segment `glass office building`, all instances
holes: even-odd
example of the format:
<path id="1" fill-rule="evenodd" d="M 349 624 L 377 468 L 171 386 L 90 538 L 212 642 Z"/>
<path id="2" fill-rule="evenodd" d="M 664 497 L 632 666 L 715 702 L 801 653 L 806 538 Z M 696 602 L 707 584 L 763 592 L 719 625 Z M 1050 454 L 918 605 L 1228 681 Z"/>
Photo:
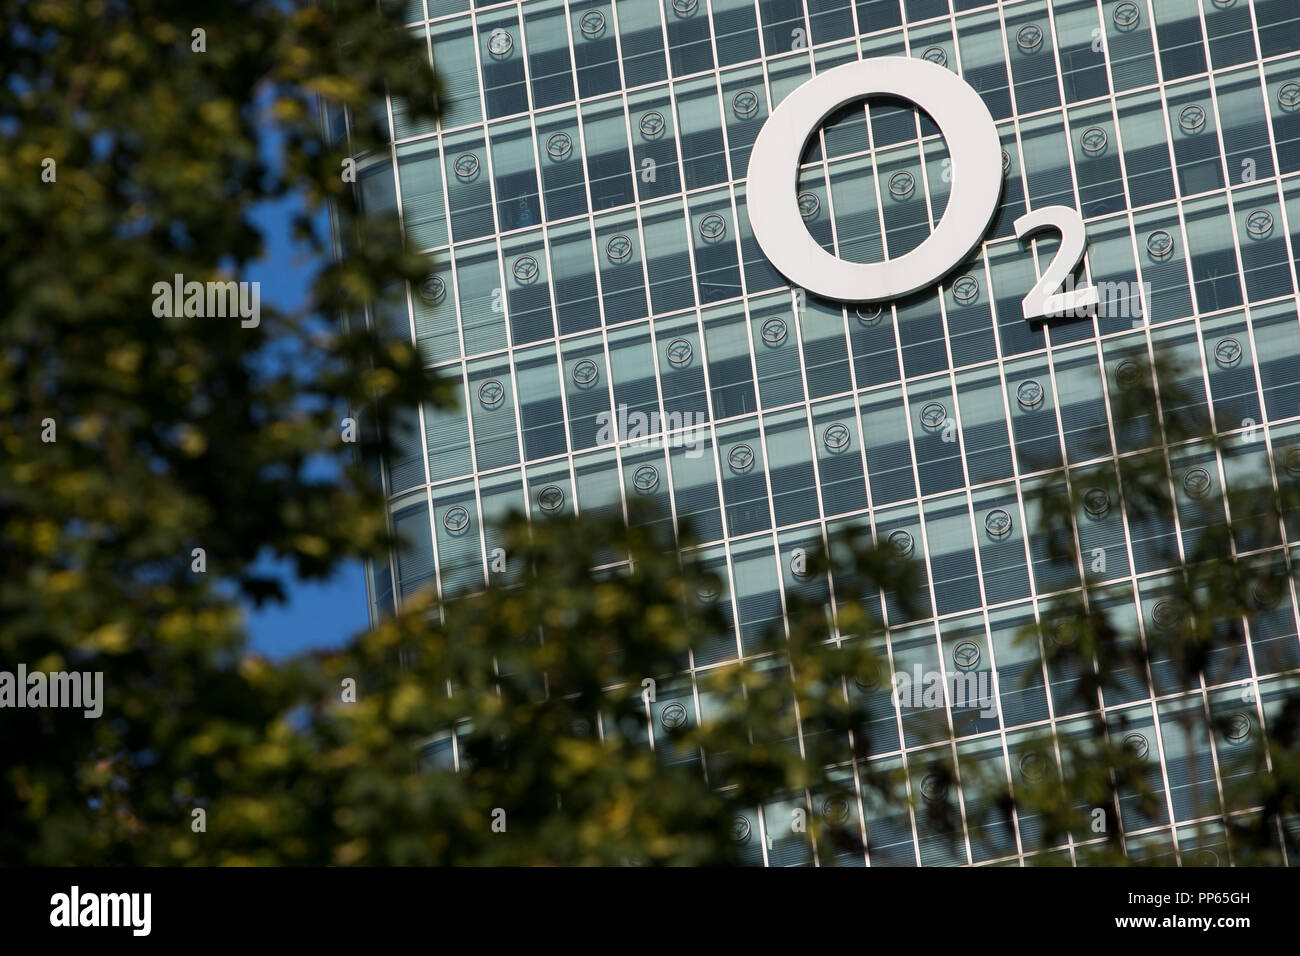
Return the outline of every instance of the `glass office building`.
<path id="1" fill-rule="evenodd" d="M 1251 466 L 1300 475 L 1300 456 L 1285 454 L 1300 438 L 1300 5 L 1290 0 L 761 0 L 409 0 L 403 14 L 446 84 L 441 125 L 416 125 L 391 101 L 392 153 L 367 160 L 357 181 L 365 205 L 398 218 L 411 246 L 430 255 L 430 277 L 371 321 L 416 343 L 427 365 L 459 386 L 461 408 L 413 411 L 398 452 L 380 468 L 395 527 L 412 545 L 370 573 L 372 615 L 382 616 L 418 588 L 447 595 L 484 585 L 499 554 L 491 522 L 508 512 L 624 514 L 633 500 L 653 506 L 652 520 L 694 528 L 705 560 L 723 578 L 733 631 L 691 653 L 691 673 L 650 708 L 650 733 L 697 711 L 694 675 L 742 656 L 796 591 L 834 603 L 836 581 L 810 578 L 798 557 L 847 525 L 864 524 L 923 561 L 933 616 L 894 631 L 889 646 L 895 670 L 947 671 L 980 662 L 999 678 L 994 716 L 948 712 L 957 762 L 998 766 L 1009 780 L 1033 772 L 1022 744 L 1035 731 L 1079 727 L 1042 660 L 1013 639 L 1050 585 L 1024 532 L 1036 519 L 1026 501 L 1045 464 L 1073 464 L 1094 441 L 1114 438 L 1105 398 L 1131 348 L 1173 354 L 1193 367 L 1216 429 L 1257 437 L 1229 459 L 1173 461 L 1187 492 Z M 749 230 L 746 162 L 766 115 L 799 84 L 840 64 L 880 56 L 922 57 L 956 72 L 981 94 L 1000 132 L 1005 188 L 986 241 L 931 290 L 891 303 L 847 307 L 795 289 L 770 265 Z M 798 183 L 799 210 L 816 241 L 845 260 L 875 262 L 916 248 L 943 214 L 950 177 L 945 143 L 926 115 L 875 100 L 836 111 L 809 145 Z M 1106 704 L 1148 746 L 1163 810 L 1127 832 L 1135 854 L 1228 861 L 1221 843 L 1199 846 L 1190 829 L 1192 765 L 1222 764 L 1221 739 L 1190 753 L 1168 729 L 1198 699 L 1143 691 Z M 1012 223 L 1027 210 L 1056 203 L 1080 210 L 1088 226 L 1087 272 L 1103 296 L 1095 318 L 1033 326 L 1020 304 L 1049 258 L 1016 240 Z M 1251 652 L 1227 685 L 1205 689 L 1208 705 L 1246 711 L 1246 734 L 1300 684 L 1300 655 L 1293 602 L 1248 635 Z M 907 813 L 870 818 L 869 865 L 1017 863 L 1037 847 L 1031 820 L 1009 834 L 944 842 Z M 1151 539 L 1187 529 L 1127 519 L 1117 507 L 1104 520 L 1108 579 L 1133 585 L 1132 625 L 1154 613 L 1165 569 L 1153 563 Z M 872 727 L 871 760 L 918 776 L 928 750 L 950 743 L 892 708 Z M 788 810 L 751 819 L 750 859 L 772 865 L 806 861 L 808 844 L 790 834 Z"/>

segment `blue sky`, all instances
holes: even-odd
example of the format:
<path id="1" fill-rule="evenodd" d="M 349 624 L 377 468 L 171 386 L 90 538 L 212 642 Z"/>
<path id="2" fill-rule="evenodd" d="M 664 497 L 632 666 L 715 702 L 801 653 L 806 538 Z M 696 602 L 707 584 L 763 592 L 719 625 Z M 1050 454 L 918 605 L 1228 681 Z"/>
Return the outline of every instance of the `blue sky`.
<path id="1" fill-rule="evenodd" d="M 340 646 L 368 626 L 363 566 L 357 562 L 348 562 L 327 582 L 306 582 L 295 579 L 289 567 L 278 568 L 287 585 L 288 599 L 284 605 L 267 603 L 260 609 L 247 608 L 251 649 L 278 659 L 302 651 Z M 291 237 L 291 218 L 299 204 L 292 197 L 282 202 L 262 204 L 253 215 L 266 240 L 266 254 L 248 269 L 248 279 L 261 282 L 261 302 L 288 310 L 299 308 L 306 301 L 315 266 L 308 251 L 293 244 Z M 320 221 L 323 228 L 328 222 L 323 210 Z M 275 570 L 277 566 L 267 562 L 263 568 Z"/>

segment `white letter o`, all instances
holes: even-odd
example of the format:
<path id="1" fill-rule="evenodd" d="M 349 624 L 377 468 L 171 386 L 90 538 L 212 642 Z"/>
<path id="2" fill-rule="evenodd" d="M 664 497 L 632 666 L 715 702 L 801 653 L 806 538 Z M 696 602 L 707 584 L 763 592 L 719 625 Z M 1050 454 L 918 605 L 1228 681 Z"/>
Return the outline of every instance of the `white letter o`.
<path id="1" fill-rule="evenodd" d="M 766 120 L 751 153 L 746 187 L 749 217 L 754 237 L 772 265 L 792 282 L 822 296 L 840 301 L 854 302 L 895 299 L 933 284 L 962 262 L 981 241 L 996 210 L 1002 183 L 1001 148 L 994 120 L 976 91 L 953 72 L 926 60 L 903 57 L 880 57 L 843 65 L 810 80 L 788 95 Z M 829 254 L 811 237 L 800 215 L 796 186 L 800 158 L 806 143 L 829 115 L 848 102 L 875 95 L 889 95 L 906 99 L 930 115 L 944 137 L 951 159 L 952 180 L 946 209 L 933 233 L 912 252 L 878 263 L 853 263 Z"/>

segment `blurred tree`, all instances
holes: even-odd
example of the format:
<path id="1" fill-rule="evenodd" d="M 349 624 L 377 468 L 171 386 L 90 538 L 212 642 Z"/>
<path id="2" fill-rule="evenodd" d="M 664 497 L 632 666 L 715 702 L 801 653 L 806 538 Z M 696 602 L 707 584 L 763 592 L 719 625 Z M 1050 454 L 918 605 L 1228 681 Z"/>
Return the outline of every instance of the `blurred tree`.
<path id="1" fill-rule="evenodd" d="M 1300 445 L 1273 443 L 1279 481 L 1274 484 L 1263 431 L 1252 423 L 1212 425 L 1199 369 L 1187 369 L 1167 355 L 1131 355 L 1119 362 L 1108 405 L 1120 447 L 1071 448 L 1069 457 L 1084 464 L 1050 473 L 1026 495 L 1029 511 L 1038 515 L 1030 542 L 1042 599 L 1038 621 L 1019 636 L 1031 654 L 1044 660 L 1059 730 L 1019 743 L 1007 784 L 982 783 L 1002 794 L 978 807 L 976 815 L 1008 822 L 1013 811 L 1028 822 L 1042 863 L 1068 861 L 1058 850 L 1073 840 L 1079 864 L 1278 865 L 1300 848 L 1300 696 L 1293 681 L 1279 685 L 1273 699 L 1259 701 L 1251 677 L 1300 667 L 1293 607 L 1294 564 L 1282 533 L 1294 534 L 1300 512 L 1300 489 L 1292 479 Z M 1170 569 L 1140 580 L 1136 594 L 1128 581 L 1129 558 L 1121 554 L 1127 523 L 1139 570 Z M 1166 831 L 1139 837 L 1134 832 L 1172 824 L 1178 827 L 1178 857 Z M 1153 725 L 1149 706 L 1122 705 L 1155 695 L 1160 719 Z M 1163 751 L 1168 781 L 1158 761 Z"/>
<path id="2" fill-rule="evenodd" d="M 315 690 L 276 735 L 274 759 L 234 738 L 222 743 L 220 778 L 210 784 L 209 828 L 221 838 L 184 840 L 196 860 L 384 864 L 714 864 L 761 861 L 759 806 L 771 849 L 785 841 L 793 859 L 862 860 L 863 827 L 848 762 L 853 734 L 864 753 L 868 695 L 852 689 L 855 675 L 881 674 L 879 620 L 856 602 L 844 605 L 839 620 L 859 637 L 834 642 L 823 602 L 794 602 L 787 631 L 778 625 L 747 650 L 746 661 L 700 673 L 697 687 L 684 675 L 690 652 L 730 634 L 725 583 L 647 528 L 612 520 L 554 518 L 532 524 L 517 515 L 505 524 L 507 550 L 517 571 L 477 593 L 434 605 L 426 599 L 324 663 L 313 675 Z M 915 589 L 915 566 L 846 537 L 838 550 L 841 572 L 880 576 L 904 595 Z M 863 778 L 864 789 L 895 805 L 907 806 L 900 774 L 880 773 Z M 356 703 L 341 700 L 348 680 L 356 681 Z M 888 680 L 880 679 L 873 696 L 888 698 Z M 261 826 L 250 826 L 250 807 L 256 807 Z"/>
<path id="3" fill-rule="evenodd" d="M 0 1 L 0 58 L 6 74 L 0 95 L 0 288 L 5 305 L 0 355 L 0 657 L 5 669 L 103 671 L 106 699 L 99 721 L 52 709 L 0 711 L 0 861 L 105 862 L 139 859 L 158 822 L 190 814 L 178 801 L 189 780 L 212 770 L 203 748 L 225 733 L 256 744 L 277 708 L 238 667 L 243 637 L 235 595 L 258 601 L 281 594 L 280 581 L 258 574 L 258 557 L 279 557 L 304 578 L 324 576 L 343 557 L 376 553 L 387 545 L 381 497 L 351 460 L 354 446 L 376 452 L 393 407 L 441 399 L 410 346 L 376 342 L 354 321 L 345 333 L 320 317 L 361 316 L 366 303 L 422 274 L 427 265 L 404 250 L 388 216 L 372 224 L 353 201 L 344 147 L 323 135 L 316 107 L 321 95 L 351 112 L 354 151 L 389 149 L 372 107 L 387 91 L 404 98 L 414 116 L 432 116 L 437 88 L 424 51 L 371 2 L 137 0 L 81 3 Z M 314 228 L 312 212 L 330 198 L 352 254 L 315 277 L 311 306 L 301 314 L 183 315 L 156 306 L 156 283 L 234 281 L 264 247 L 251 214 L 260 203 L 291 193 L 302 201 L 297 237 L 319 252 L 331 250 L 331 237 Z M 355 446 L 344 442 L 342 417 L 364 405 L 371 413 Z M 344 463 L 342 475 L 317 481 L 310 464 L 320 454 Z"/>

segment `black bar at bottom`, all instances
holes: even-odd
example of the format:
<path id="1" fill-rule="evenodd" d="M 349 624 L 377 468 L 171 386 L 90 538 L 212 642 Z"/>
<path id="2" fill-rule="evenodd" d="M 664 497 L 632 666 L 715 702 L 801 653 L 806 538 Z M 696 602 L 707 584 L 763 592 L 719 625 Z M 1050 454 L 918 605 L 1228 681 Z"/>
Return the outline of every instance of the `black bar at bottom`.
<path id="1" fill-rule="evenodd" d="M 1143 938 L 1194 933 L 1225 943 L 1262 928 L 1274 935 L 1294 926 L 1295 874 L 1284 869 L 1027 869 L 821 870 L 479 869 L 38 869 L 0 868 L 0 923 L 6 944 L 25 939 L 92 941 L 242 943 L 269 938 L 330 945 L 424 938 L 434 945 L 478 933 L 489 946 L 514 937 L 535 945 L 575 943 L 594 936 L 680 939 L 681 931 L 726 936 L 733 946 L 752 934 L 765 949 L 778 922 L 790 933 L 851 932 L 860 939 L 891 922 L 906 936 L 958 934 L 969 944 L 971 931 L 1010 932 L 1013 940 Z"/>

